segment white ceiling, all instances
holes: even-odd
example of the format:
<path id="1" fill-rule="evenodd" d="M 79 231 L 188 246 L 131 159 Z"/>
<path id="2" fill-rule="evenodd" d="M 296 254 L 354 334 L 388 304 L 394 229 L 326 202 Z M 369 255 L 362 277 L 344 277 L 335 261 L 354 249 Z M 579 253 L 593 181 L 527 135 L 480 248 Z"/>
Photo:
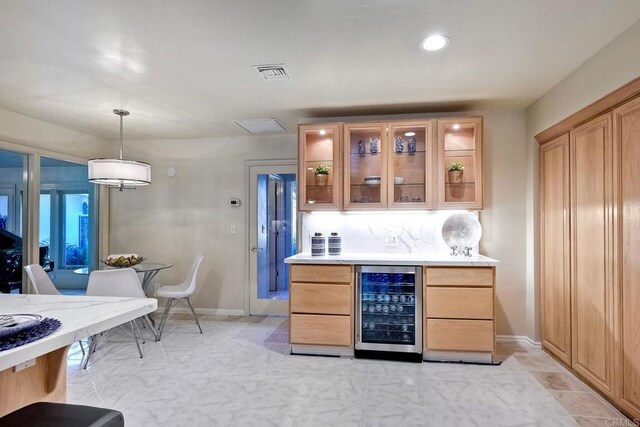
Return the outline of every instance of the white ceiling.
<path id="1" fill-rule="evenodd" d="M 126 138 L 166 138 L 245 135 L 231 120 L 277 117 L 293 132 L 300 118 L 347 115 L 420 112 L 469 107 L 526 107 L 639 18 L 640 0 L 183 0 L 89 0 L 0 0 L 0 107 L 110 139 L 118 138 L 118 118 L 111 113 L 112 108 L 128 108 L 132 115 L 124 120 Z M 265 63 L 285 63 L 292 74 L 292 80 L 264 82 L 250 66 Z M 431 32 L 441 32 L 451 37 L 451 44 L 443 51 L 432 55 L 418 50 L 418 42 Z"/>

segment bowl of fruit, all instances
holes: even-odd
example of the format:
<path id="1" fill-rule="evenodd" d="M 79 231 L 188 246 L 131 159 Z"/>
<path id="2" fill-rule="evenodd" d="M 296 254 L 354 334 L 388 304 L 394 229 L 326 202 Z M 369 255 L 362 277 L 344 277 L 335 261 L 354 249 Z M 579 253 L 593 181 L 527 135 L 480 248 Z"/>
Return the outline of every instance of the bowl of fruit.
<path id="1" fill-rule="evenodd" d="M 104 260 L 101 261 L 109 267 L 122 268 L 132 267 L 143 262 L 145 258 L 140 256 L 137 254 L 117 254 L 115 255 L 110 255 Z"/>

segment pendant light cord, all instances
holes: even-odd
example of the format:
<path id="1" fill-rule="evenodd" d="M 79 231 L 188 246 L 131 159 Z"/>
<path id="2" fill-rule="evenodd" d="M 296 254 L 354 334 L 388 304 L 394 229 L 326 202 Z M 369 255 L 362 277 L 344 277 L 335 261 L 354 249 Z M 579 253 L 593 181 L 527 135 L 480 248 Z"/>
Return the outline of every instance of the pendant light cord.
<path id="1" fill-rule="evenodd" d="M 119 155 L 119 159 L 122 160 L 123 160 L 123 116 L 124 115 L 120 114 L 120 138 Z"/>

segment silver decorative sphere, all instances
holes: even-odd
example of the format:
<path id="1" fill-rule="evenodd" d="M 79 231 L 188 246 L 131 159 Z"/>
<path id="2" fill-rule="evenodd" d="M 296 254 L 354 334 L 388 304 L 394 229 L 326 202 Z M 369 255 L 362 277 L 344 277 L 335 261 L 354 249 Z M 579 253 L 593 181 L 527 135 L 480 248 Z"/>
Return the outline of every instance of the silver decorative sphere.
<path id="1" fill-rule="evenodd" d="M 468 247 L 470 248 L 476 246 L 480 240 L 482 233 L 482 229 L 481 225 L 474 214 L 467 212 L 465 213 L 459 213 L 451 215 L 444 223 L 442 229 L 442 237 L 446 244 L 450 247 L 464 248 Z"/>

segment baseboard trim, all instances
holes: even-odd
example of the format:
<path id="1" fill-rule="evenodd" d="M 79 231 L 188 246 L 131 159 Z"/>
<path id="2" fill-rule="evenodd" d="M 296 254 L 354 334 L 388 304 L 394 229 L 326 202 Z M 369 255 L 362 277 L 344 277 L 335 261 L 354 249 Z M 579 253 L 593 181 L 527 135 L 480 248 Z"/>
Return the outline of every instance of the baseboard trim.
<path id="1" fill-rule="evenodd" d="M 245 316 L 245 311 L 241 309 L 230 309 L 208 308 L 195 308 L 196 314 L 209 315 L 220 315 L 241 316 Z M 190 313 L 190 311 L 185 307 L 174 307 L 171 313 Z M 164 312 L 165 306 L 159 306 L 157 312 L 162 313 Z"/>
<path id="2" fill-rule="evenodd" d="M 517 343 L 527 345 L 536 348 L 541 348 L 541 343 L 537 341 L 532 340 L 532 339 L 526 336 L 506 335 L 496 335 L 496 343 Z"/>

